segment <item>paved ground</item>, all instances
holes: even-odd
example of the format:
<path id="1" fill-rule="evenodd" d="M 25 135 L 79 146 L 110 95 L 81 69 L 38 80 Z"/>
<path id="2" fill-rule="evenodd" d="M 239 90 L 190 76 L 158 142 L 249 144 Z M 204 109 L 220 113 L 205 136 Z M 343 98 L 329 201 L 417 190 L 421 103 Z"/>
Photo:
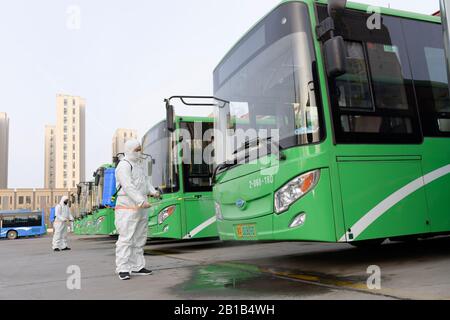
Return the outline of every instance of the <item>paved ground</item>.
<path id="1" fill-rule="evenodd" d="M 358 250 L 344 244 L 277 243 L 259 243 L 251 244 L 223 243 L 217 240 L 186 242 L 149 242 L 146 248 L 147 263 L 155 272 L 154 276 L 135 278 L 127 282 L 120 282 L 114 273 L 114 239 L 107 237 L 71 237 L 72 252 L 54 253 L 50 250 L 51 239 L 47 237 L 10 241 L 0 240 L 0 299 L 218 299 L 450 299 L 450 238 L 441 238 L 423 241 L 411 244 L 391 243 L 374 250 Z M 67 290 L 67 268 L 73 265 L 79 266 L 81 271 L 81 290 Z M 367 267 L 377 265 L 381 271 L 381 290 L 369 290 L 367 286 Z"/>

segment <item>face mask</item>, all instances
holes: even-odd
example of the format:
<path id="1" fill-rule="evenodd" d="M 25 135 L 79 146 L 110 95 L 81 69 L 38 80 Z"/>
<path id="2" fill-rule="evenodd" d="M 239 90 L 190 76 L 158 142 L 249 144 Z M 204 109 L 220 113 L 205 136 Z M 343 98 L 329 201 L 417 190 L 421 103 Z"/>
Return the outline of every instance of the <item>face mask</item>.
<path id="1" fill-rule="evenodd" d="M 142 155 L 142 153 L 140 152 L 133 152 L 129 154 L 128 153 L 128 158 L 132 161 L 136 161 L 140 159 L 141 159 Z"/>

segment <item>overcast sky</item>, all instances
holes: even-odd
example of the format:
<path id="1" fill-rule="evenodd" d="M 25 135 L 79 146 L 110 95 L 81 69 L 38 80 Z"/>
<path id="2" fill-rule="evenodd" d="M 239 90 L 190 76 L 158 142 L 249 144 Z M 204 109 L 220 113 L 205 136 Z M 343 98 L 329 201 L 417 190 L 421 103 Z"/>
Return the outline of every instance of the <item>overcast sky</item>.
<path id="1" fill-rule="evenodd" d="M 39 188 L 43 186 L 44 165 L 44 126 L 56 122 L 55 108 L 56 94 L 61 93 L 83 96 L 87 101 L 87 180 L 98 165 L 111 161 L 111 140 L 116 127 L 135 128 L 141 136 L 153 125 L 164 118 L 163 98 L 175 94 L 212 95 L 212 70 L 234 43 L 258 20 L 281 1 L 275 0 L 174 0 L 170 1 L 140 0 L 121 1 L 117 0 L 0 0 L 0 93 L 0 111 L 8 112 L 10 122 L 9 188 Z M 361 2 L 430 14 L 438 10 L 439 0 L 364 0 Z M 70 19 L 80 9 L 80 29 L 76 20 Z"/>

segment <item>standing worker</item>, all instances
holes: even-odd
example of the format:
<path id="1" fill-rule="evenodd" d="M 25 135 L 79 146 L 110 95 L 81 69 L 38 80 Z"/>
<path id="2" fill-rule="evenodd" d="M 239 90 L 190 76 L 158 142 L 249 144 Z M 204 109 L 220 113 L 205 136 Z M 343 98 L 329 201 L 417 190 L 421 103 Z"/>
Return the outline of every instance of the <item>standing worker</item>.
<path id="1" fill-rule="evenodd" d="M 148 201 L 148 196 L 160 197 L 160 195 L 151 184 L 148 177 L 145 173 L 142 148 L 138 140 L 128 140 L 125 145 L 125 157 L 118 165 L 116 169 L 117 193 L 117 201 L 115 211 L 115 225 L 119 234 L 119 238 L 116 244 L 116 270 L 121 280 L 129 280 L 132 275 L 151 275 L 152 271 L 145 269 L 146 265 L 143 248 L 147 242 L 148 224 L 148 209 L 150 205 Z"/>
<path id="2" fill-rule="evenodd" d="M 70 212 L 69 205 L 69 199 L 67 196 L 63 196 L 59 204 L 55 208 L 55 219 L 53 225 L 54 232 L 52 245 L 55 252 L 71 250 L 68 246 L 67 239 L 67 222 L 75 220 L 74 219 Z"/>

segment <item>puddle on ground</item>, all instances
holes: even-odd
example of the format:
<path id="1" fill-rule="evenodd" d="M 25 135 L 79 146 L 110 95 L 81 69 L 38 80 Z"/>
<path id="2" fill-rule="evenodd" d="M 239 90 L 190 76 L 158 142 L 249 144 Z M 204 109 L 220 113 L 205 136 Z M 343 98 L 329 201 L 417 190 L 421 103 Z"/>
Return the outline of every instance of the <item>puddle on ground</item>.
<path id="1" fill-rule="evenodd" d="M 190 280 L 175 288 L 178 295 L 199 298 L 223 298 L 228 296 L 248 298 L 253 297 L 258 299 L 271 298 L 286 298 L 284 297 L 299 298 L 309 296 L 326 294 L 333 290 L 323 287 L 293 281 L 276 277 L 268 273 L 261 272 L 258 267 L 249 265 L 223 264 L 214 264 L 211 265 L 195 267 Z"/>

